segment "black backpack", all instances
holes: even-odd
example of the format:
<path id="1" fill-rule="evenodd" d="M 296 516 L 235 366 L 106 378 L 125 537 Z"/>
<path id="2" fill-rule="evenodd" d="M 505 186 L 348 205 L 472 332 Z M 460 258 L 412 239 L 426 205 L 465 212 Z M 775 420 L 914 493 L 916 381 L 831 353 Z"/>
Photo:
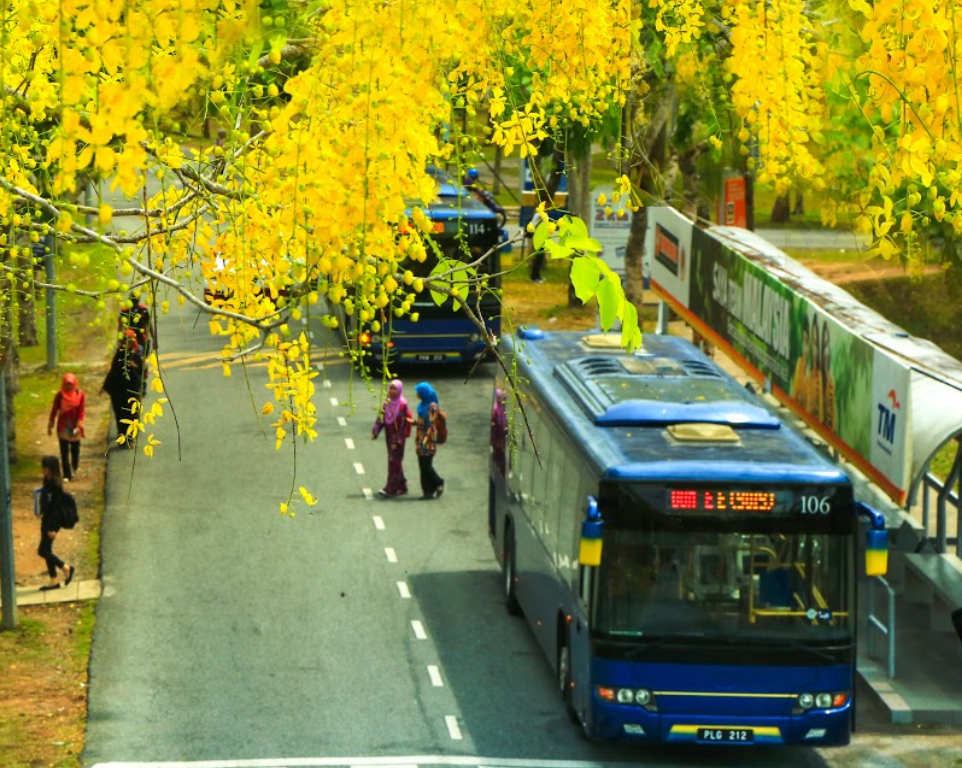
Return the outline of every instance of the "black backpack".
<path id="1" fill-rule="evenodd" d="M 77 506 L 75 499 L 70 493 L 63 491 L 61 497 L 61 527 L 65 529 L 73 529 L 79 521 Z"/>

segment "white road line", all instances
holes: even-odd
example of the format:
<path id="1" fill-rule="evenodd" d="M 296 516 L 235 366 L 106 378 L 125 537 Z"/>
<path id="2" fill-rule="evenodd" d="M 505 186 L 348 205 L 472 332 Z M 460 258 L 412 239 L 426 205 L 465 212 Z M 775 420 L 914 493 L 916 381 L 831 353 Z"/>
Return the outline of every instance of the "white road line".
<path id="1" fill-rule="evenodd" d="M 385 548 L 385 552 L 386 556 L 388 562 L 393 563 L 397 563 L 398 561 L 396 553 L 393 548 Z"/>
<path id="2" fill-rule="evenodd" d="M 427 667 L 429 676 L 434 687 L 444 687 L 439 668 L 434 665 L 430 665 Z"/>
<path id="3" fill-rule="evenodd" d="M 406 582 L 400 581 L 396 583 L 398 590 L 402 599 L 411 599 L 411 594 L 407 585 Z"/>
<path id="4" fill-rule="evenodd" d="M 382 517 L 378 516 L 374 516 L 373 518 L 375 526 L 377 530 L 385 530 L 386 528 L 385 524 Z"/>
<path id="5" fill-rule="evenodd" d="M 347 449 L 350 450 L 355 450 L 355 444 L 352 438 L 345 438 L 345 444 Z"/>
<path id="6" fill-rule="evenodd" d="M 330 404 L 335 407 L 339 405 L 339 403 L 338 398 L 334 397 L 330 397 Z"/>
<path id="7" fill-rule="evenodd" d="M 428 639 L 423 626 L 422 622 L 418 620 L 412 620 L 411 623 L 414 634 L 417 639 L 422 640 Z"/>
<path id="8" fill-rule="evenodd" d="M 338 418 L 337 416 L 337 421 L 338 425 L 342 427 L 346 427 L 347 425 L 347 421 L 345 417 L 343 417 L 339 416 Z"/>
<path id="9" fill-rule="evenodd" d="M 455 766 L 467 768 L 482 768 L 486 766 L 497 766 L 501 768 L 631 768 L 638 763 L 504 758 L 488 758 L 479 756 L 447 755 L 426 755 L 420 756 L 386 757 L 334 757 L 267 759 L 226 759 L 195 761 L 121 762 L 97 763 L 92 768 L 282 768 L 388 768 L 407 768 L 411 766 Z"/>
<path id="10" fill-rule="evenodd" d="M 373 500 L 373 492 L 371 488 L 362 488 L 362 492 L 366 500 Z"/>
<path id="11" fill-rule="evenodd" d="M 355 472 L 359 475 L 366 474 L 362 463 L 358 462 L 355 462 L 354 465 Z"/>
<path id="12" fill-rule="evenodd" d="M 325 379 L 324 381 L 323 379 L 323 387 L 328 389 L 332 388 L 332 382 L 329 380 Z"/>
<path id="13" fill-rule="evenodd" d="M 444 717 L 449 733 L 451 740 L 462 740 L 463 738 L 456 716 L 449 715 Z"/>

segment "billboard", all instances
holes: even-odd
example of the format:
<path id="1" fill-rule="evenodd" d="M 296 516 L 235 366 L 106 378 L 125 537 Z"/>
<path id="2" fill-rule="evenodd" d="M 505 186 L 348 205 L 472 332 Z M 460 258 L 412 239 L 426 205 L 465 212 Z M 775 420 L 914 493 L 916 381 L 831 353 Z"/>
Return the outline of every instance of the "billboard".
<path id="1" fill-rule="evenodd" d="M 759 381 L 765 381 L 775 396 L 901 504 L 911 486 L 911 430 L 910 365 L 865 339 L 857 326 L 839 321 L 846 315 L 837 308 L 844 296 L 855 305 L 857 300 L 814 275 L 771 246 L 763 250 L 729 237 L 729 231 L 718 228 L 700 229 L 671 209 L 650 208 L 648 242 L 651 255 L 651 288 L 704 337 L 723 350 Z"/>

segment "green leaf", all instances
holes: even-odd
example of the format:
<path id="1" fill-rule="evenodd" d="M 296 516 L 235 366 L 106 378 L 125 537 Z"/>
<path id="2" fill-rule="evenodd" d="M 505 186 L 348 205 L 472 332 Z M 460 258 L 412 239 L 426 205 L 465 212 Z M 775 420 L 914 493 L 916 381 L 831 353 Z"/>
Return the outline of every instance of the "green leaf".
<path id="1" fill-rule="evenodd" d="M 607 277 L 598 284 L 597 295 L 602 330 L 607 331 L 611 328 L 621 312 L 625 303 L 624 293 L 619 284 Z"/>
<path id="2" fill-rule="evenodd" d="M 552 259 L 563 259 L 570 258 L 573 253 L 573 249 L 564 246 L 553 240 L 546 240 L 545 249 L 549 258 Z"/>
<path id="3" fill-rule="evenodd" d="M 533 237 L 533 246 L 536 251 L 542 248 L 549 237 L 549 223 L 543 219 L 535 229 Z"/>
<path id="4" fill-rule="evenodd" d="M 623 346 L 630 352 L 634 351 L 641 346 L 642 339 L 641 328 L 639 327 L 637 310 L 631 302 L 625 301 L 622 322 L 622 338 Z"/>
<path id="5" fill-rule="evenodd" d="M 586 237 L 568 238 L 564 240 L 564 245 L 572 249 L 587 252 L 592 252 L 596 253 L 602 250 L 601 244 L 595 239 L 585 236 Z"/>
<path id="6" fill-rule="evenodd" d="M 437 306 L 441 306 L 447 299 L 448 297 L 446 294 L 437 292 L 431 289 L 430 293 L 433 300 Z"/>
<path id="7" fill-rule="evenodd" d="M 587 226 L 582 219 L 572 216 L 570 217 L 566 217 L 568 236 L 571 238 L 575 238 L 579 239 L 584 238 L 588 238 L 589 235 Z"/>
<path id="8" fill-rule="evenodd" d="M 600 270 L 594 260 L 584 257 L 578 257 L 573 260 L 570 273 L 570 279 L 578 299 L 584 303 L 590 300 L 596 293 L 600 279 Z"/>

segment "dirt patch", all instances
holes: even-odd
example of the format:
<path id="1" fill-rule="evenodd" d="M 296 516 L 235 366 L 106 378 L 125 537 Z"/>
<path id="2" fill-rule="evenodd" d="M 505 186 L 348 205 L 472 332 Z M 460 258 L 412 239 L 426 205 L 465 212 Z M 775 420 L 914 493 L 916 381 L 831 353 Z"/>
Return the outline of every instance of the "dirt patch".
<path id="1" fill-rule="evenodd" d="M 62 355 L 66 360 L 56 372 L 46 372 L 41 365 L 23 365 L 21 380 L 22 393 L 16 398 L 18 463 L 12 466 L 11 497 L 16 583 L 18 589 L 35 589 L 48 581 L 44 561 L 36 554 L 40 536 L 40 520 L 33 515 L 33 489 L 41 485 L 40 458 L 45 454 L 60 455 L 56 434 L 47 436 L 48 414 L 63 373 L 75 372 L 86 395 L 86 438 L 82 445 L 80 469 L 74 481 L 66 486 L 77 500 L 80 521 L 73 530 L 59 532 L 53 550 L 76 569 L 76 580 L 90 580 L 99 578 L 99 529 L 103 510 L 110 401 L 98 391 L 106 371 L 109 346 L 101 327 L 90 327 L 90 316 L 63 314 L 61 325 L 76 323 L 77 335 L 69 340 Z M 0 765 L 21 768 L 46 766 L 77 767 L 84 744 L 89 646 L 94 617 L 94 603 L 61 603 L 18 608 L 18 628 L 0 634 Z"/>

